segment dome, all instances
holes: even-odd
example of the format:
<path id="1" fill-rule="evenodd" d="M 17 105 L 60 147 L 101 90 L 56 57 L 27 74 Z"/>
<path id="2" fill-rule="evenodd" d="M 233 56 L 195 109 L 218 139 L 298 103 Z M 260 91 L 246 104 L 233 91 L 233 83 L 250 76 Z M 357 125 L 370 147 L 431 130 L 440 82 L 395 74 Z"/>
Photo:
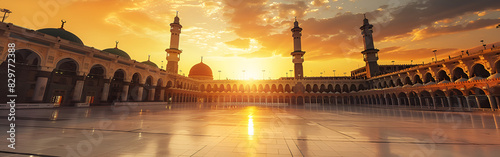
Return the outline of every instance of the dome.
<path id="1" fill-rule="evenodd" d="M 158 66 L 154 63 L 148 60 L 149 61 L 140 62 L 144 64 L 145 64 L 158 68 Z"/>
<path id="2" fill-rule="evenodd" d="M 113 54 L 129 59 L 131 59 L 129 55 L 126 52 L 115 47 L 116 48 L 109 48 L 102 51 L 107 52 Z"/>
<path id="3" fill-rule="evenodd" d="M 195 65 L 191 68 L 188 76 L 191 78 L 202 80 L 213 80 L 213 74 L 211 68 L 207 65 L 202 62 L 199 63 Z"/>
<path id="4" fill-rule="evenodd" d="M 66 40 L 73 42 L 78 43 L 83 45 L 83 43 L 81 39 L 74 34 L 70 32 L 60 28 L 47 28 L 43 29 L 40 29 L 36 31 L 39 32 L 52 36 L 57 37 L 59 37 Z"/>

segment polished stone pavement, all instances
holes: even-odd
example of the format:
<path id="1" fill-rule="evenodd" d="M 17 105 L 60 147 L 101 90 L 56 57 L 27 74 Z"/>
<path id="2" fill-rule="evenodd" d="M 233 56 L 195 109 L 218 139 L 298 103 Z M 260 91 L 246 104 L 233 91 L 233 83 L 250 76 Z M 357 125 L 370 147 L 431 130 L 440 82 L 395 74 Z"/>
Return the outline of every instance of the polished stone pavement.
<path id="1" fill-rule="evenodd" d="M 7 139 L 0 142 L 0 157 L 15 156 L 43 155 L 52 156 L 96 156 L 103 157 L 122 156 L 126 157 L 139 156 L 285 156 L 382 156 L 386 157 L 397 156 L 412 156 L 416 157 L 433 156 L 500 156 L 500 112 L 463 112 L 423 111 L 412 109 L 398 109 L 371 107 L 334 105 L 330 106 L 314 105 L 295 106 L 255 104 L 196 104 L 192 103 L 146 106 L 124 106 L 112 107 L 108 106 L 84 108 L 32 109 L 16 110 L 16 150 L 9 149 Z M 6 119 L 8 110 L 1 110 L 0 115 L 4 116 L 0 122 L 3 140 L 7 137 L 8 123 Z"/>

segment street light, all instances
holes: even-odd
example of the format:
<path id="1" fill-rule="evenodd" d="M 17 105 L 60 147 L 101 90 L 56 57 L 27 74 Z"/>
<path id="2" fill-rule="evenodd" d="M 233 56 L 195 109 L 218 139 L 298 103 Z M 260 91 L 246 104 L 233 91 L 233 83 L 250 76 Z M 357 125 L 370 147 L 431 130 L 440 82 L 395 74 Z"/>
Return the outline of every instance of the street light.
<path id="1" fill-rule="evenodd" d="M 413 60 L 411 60 L 411 64 L 409 65 L 412 65 Z"/>
<path id="2" fill-rule="evenodd" d="M 393 70 L 394 72 L 395 70 L 396 69 L 394 65 L 395 61 L 391 61 L 393 64 L 393 68 L 392 66 Z"/>
<path id="3" fill-rule="evenodd" d="M 245 73 L 245 70 L 241 71 L 243 72 L 243 79 L 244 81 L 246 77 Z"/>
<path id="4" fill-rule="evenodd" d="M 218 70 L 219 75 L 219 79 L 220 81 L 220 76 L 221 70 Z"/>
<path id="5" fill-rule="evenodd" d="M 293 74 L 293 70 L 289 70 L 290 72 L 291 77 L 295 76 Z"/>
<path id="6" fill-rule="evenodd" d="M 161 62 L 161 68 L 163 71 L 163 59 Z"/>
<path id="7" fill-rule="evenodd" d="M 288 72 L 286 72 L 286 77 L 288 77 Z"/>
<path id="8" fill-rule="evenodd" d="M 320 77 L 322 77 L 323 72 L 320 72 Z"/>
<path id="9" fill-rule="evenodd" d="M 482 45 L 486 51 L 486 44 L 484 44 L 484 40 L 479 41 L 483 44 Z"/>
<path id="10" fill-rule="evenodd" d="M 438 58 L 437 60 L 437 55 L 436 54 L 437 50 L 433 50 L 433 51 L 435 55 L 435 60 L 437 63 Z"/>
<path id="11" fill-rule="evenodd" d="M 10 10 L 6 9 L 0 9 L 0 12 L 4 12 L 4 15 L 2 19 L 2 24 L 7 17 L 9 17 L 6 15 L 12 13 Z"/>
<path id="12" fill-rule="evenodd" d="M 333 70 L 334 76 L 335 78 L 335 74 L 336 70 Z"/>
<path id="13" fill-rule="evenodd" d="M 262 70 L 263 76 L 263 81 L 265 79 L 264 75 L 265 71 L 266 70 Z"/>

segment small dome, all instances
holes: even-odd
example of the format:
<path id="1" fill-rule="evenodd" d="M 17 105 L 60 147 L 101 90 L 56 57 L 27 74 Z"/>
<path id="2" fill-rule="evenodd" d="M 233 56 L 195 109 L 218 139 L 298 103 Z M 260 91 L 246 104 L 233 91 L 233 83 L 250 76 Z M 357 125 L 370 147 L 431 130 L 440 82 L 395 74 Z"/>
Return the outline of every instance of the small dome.
<path id="1" fill-rule="evenodd" d="M 74 34 L 70 32 L 60 28 L 43 28 L 45 29 L 40 29 L 36 31 L 39 32 L 52 36 L 57 37 L 59 37 L 66 40 L 73 42 L 78 43 L 83 45 L 83 43 L 81 39 Z"/>
<path id="2" fill-rule="evenodd" d="M 109 48 L 102 51 L 107 52 L 113 54 L 129 59 L 131 59 L 129 55 L 124 51 L 117 48 Z"/>
<path id="3" fill-rule="evenodd" d="M 145 64 L 158 68 L 158 66 L 154 63 L 148 60 L 149 61 L 140 62 L 144 64 Z"/>
<path id="4" fill-rule="evenodd" d="M 202 80 L 213 80 L 213 74 L 211 68 L 207 65 L 202 62 L 199 63 L 195 65 L 191 68 L 188 76 L 191 78 Z"/>

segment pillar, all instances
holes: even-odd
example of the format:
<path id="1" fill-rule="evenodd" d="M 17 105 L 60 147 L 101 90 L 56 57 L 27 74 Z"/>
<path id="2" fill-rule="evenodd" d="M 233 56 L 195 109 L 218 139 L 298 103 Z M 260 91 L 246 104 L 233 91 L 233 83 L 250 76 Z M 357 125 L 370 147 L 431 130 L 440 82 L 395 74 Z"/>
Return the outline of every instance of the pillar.
<path id="1" fill-rule="evenodd" d="M 106 102 L 108 99 L 109 92 L 110 86 L 110 81 L 109 79 L 105 79 L 104 82 L 105 82 L 103 88 L 103 90 L 101 94 L 101 102 Z"/>
<path id="2" fill-rule="evenodd" d="M 140 84 L 137 89 L 137 92 L 136 101 L 142 101 L 143 93 L 143 91 L 144 89 L 142 84 Z"/>
<path id="3" fill-rule="evenodd" d="M 84 76 L 76 76 L 78 77 L 76 83 L 74 87 L 72 101 L 76 102 L 80 102 L 82 97 L 82 95 L 84 84 Z"/>
<path id="4" fill-rule="evenodd" d="M 436 100 L 434 96 L 431 96 L 433 103 L 434 109 L 436 109 Z"/>
<path id="5" fill-rule="evenodd" d="M 474 95 L 476 102 L 477 107 L 480 108 L 481 108 L 481 106 L 477 95 Z"/>
<path id="6" fill-rule="evenodd" d="M 44 93 L 45 93 L 48 80 L 48 77 L 38 77 L 36 81 L 36 84 L 34 94 L 32 100 L 35 102 L 42 102 L 44 97 Z"/>
<path id="7" fill-rule="evenodd" d="M 153 89 L 149 89 L 149 94 L 148 97 L 149 95 L 148 101 L 154 101 L 155 95 L 156 87 L 150 87 Z"/>
<path id="8" fill-rule="evenodd" d="M 463 109 L 462 100 L 463 99 L 459 97 L 461 96 L 457 96 L 458 106 L 459 108 Z"/>
<path id="9" fill-rule="evenodd" d="M 161 102 L 166 101 L 164 99 L 165 89 L 163 87 L 161 88 L 160 89 L 159 101 L 163 101 Z"/>
<path id="10" fill-rule="evenodd" d="M 423 104 L 422 97 L 419 96 L 420 106 L 422 108 L 423 108 Z"/>
<path id="11" fill-rule="evenodd" d="M 121 101 L 128 101 L 128 96 L 129 84 L 131 83 L 127 82 L 123 85 L 123 87 L 121 95 Z"/>
<path id="12" fill-rule="evenodd" d="M 496 102 L 494 96 L 490 95 L 487 95 L 488 99 L 490 103 L 491 110 L 494 111 L 496 110 Z"/>
<path id="13" fill-rule="evenodd" d="M 465 96 L 466 100 L 466 104 L 468 108 L 468 110 L 471 110 L 470 100 L 470 96 L 467 95 Z"/>

